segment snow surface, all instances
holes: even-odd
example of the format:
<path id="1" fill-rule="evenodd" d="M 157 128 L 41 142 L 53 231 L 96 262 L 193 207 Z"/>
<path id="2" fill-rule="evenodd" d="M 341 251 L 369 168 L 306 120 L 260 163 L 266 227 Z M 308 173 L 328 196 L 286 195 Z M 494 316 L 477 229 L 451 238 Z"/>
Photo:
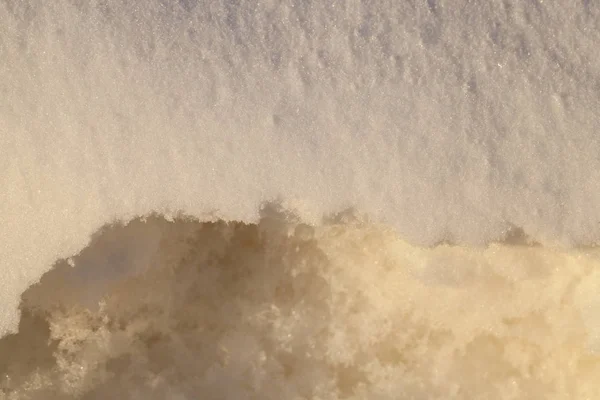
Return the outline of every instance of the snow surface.
<path id="1" fill-rule="evenodd" d="M 277 202 L 305 222 L 318 226 L 323 217 L 352 208 L 373 220 L 393 227 L 400 238 L 414 244 L 433 245 L 442 242 L 479 245 L 502 239 L 518 231 L 538 243 L 571 247 L 596 244 L 600 238 L 600 101 L 600 3 L 592 1 L 326 1 L 151 0 L 137 3 L 115 0 L 79 1 L 0 1 L 0 188 L 0 337 L 17 329 L 21 294 L 60 259 L 77 255 L 104 224 L 154 214 L 191 216 L 201 221 L 223 220 L 256 223 L 266 202 Z"/>
<path id="2" fill-rule="evenodd" d="M 597 311 L 600 286 L 600 255 L 598 249 L 566 253 L 541 247 L 496 244 L 478 249 L 447 245 L 423 249 L 399 240 L 394 231 L 348 218 L 311 227 L 272 210 L 264 213 L 258 224 L 207 223 L 185 220 L 170 222 L 154 217 L 104 229 L 83 252 L 69 262 L 63 261 L 23 294 L 20 333 L 0 340 L 0 398 L 37 400 L 94 399 L 306 399 L 349 400 L 444 399 L 596 399 L 600 394 L 600 325 Z"/>

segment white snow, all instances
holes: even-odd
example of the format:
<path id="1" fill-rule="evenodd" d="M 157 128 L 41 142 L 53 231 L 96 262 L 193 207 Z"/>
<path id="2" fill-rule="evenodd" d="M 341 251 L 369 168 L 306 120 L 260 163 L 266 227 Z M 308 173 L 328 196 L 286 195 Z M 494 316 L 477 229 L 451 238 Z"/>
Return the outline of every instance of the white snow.
<path id="1" fill-rule="evenodd" d="M 593 1 L 354 1 L 275 0 L 258 2 L 228 0 L 72 1 L 0 1 L 0 319 L 0 337 L 17 329 L 20 295 L 58 260 L 77 255 L 104 224 L 154 214 L 192 216 L 201 221 L 217 220 L 257 222 L 264 202 L 276 201 L 308 223 L 319 225 L 323 217 L 351 208 L 395 229 L 399 237 L 413 244 L 432 245 L 444 241 L 476 246 L 500 240 L 516 230 L 547 246 L 580 246 L 596 244 L 600 237 L 600 81 L 600 4 Z"/>

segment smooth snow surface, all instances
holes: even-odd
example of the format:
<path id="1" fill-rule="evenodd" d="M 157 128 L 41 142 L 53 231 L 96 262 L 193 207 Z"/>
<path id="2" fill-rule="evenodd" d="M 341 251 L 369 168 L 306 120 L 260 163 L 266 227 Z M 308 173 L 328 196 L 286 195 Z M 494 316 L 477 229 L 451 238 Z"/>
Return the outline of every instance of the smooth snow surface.
<path id="1" fill-rule="evenodd" d="M 309 284 L 290 272 L 286 285 L 308 285 L 295 293 L 335 311 L 318 317 L 308 305 L 297 305 L 301 324 L 321 326 L 342 336 L 306 352 L 292 348 L 289 362 L 313 375 L 301 378 L 302 388 L 265 368 L 264 382 L 281 382 L 282 398 L 411 398 L 449 397 L 482 398 L 575 398 L 598 397 L 596 378 L 600 337 L 597 253 L 589 248 L 600 241 L 600 3 L 593 1 L 489 0 L 357 1 L 117 0 L 0 0 L 0 337 L 18 330 L 21 295 L 59 260 L 74 257 L 88 274 L 82 281 L 50 290 L 66 318 L 84 318 L 77 307 L 92 307 L 111 295 L 112 286 L 144 275 L 165 233 L 151 224 L 123 243 L 122 256 L 77 256 L 104 225 L 152 215 L 192 218 L 197 226 L 215 220 L 231 229 L 236 220 L 260 230 L 266 209 L 279 207 L 297 220 L 279 223 L 330 232 L 334 219 L 341 236 L 317 237 L 315 246 L 327 253 L 328 272 Z M 169 398 L 189 398 L 205 379 L 235 392 L 214 394 L 214 398 L 239 398 L 232 382 L 240 378 L 249 398 L 269 398 L 252 375 L 211 374 L 209 365 L 196 375 L 174 380 L 153 370 L 160 382 L 181 382 Z M 41 396 L 61 396 L 55 380 L 81 392 L 110 381 L 102 363 L 121 351 L 96 345 L 73 358 L 99 356 L 84 385 L 56 365 L 36 377 L 50 382 Z M 285 342 L 267 338 L 264 325 L 252 334 L 221 318 L 227 310 L 220 310 L 212 323 L 236 346 L 254 340 L 246 354 L 274 355 Z M 73 326 L 38 304 L 20 323 L 43 316 L 57 350 L 48 354 L 50 365 L 66 363 L 61 345 L 93 325 Z M 4 373 L 26 361 L 1 362 L 10 345 L 0 340 L 0 398 L 20 399 L 33 395 L 29 372 Z M 338 283 L 366 298 L 381 296 L 387 307 L 359 308 L 360 319 L 334 301 Z M 253 313 L 275 286 L 248 278 L 237 306 Z M 374 264 L 387 245 L 364 243 L 371 229 L 402 244 L 386 268 Z M 211 336 L 205 347 L 174 337 L 206 365 L 220 341 Z M 373 364 L 393 343 L 412 343 L 389 362 L 400 370 Z M 536 365 L 524 369 L 499 365 L 512 350 Z M 169 293 L 184 275 L 143 289 Z M 108 327 L 108 342 L 135 340 L 126 333 Z M 476 348 L 470 368 L 460 363 L 470 342 Z M 413 330 L 410 338 L 376 336 L 403 329 Z M 504 386 L 498 382 L 516 375 L 531 382 Z M 292 330 L 293 324 L 282 315 L 269 322 Z M 311 332 L 292 331 L 290 340 L 310 340 Z M 529 238 L 516 250 L 508 244 L 515 235 Z M 345 221 L 344 215 L 360 215 L 360 228 Z M 546 283 L 523 290 L 532 275 Z M 174 359 L 166 370 L 178 371 L 186 362 Z M 469 368 L 486 376 L 468 383 Z M 329 375 L 341 373 L 345 376 L 335 389 Z M 368 381 L 366 368 L 376 368 L 380 378 Z M 181 262 L 185 251 L 162 250 Z M 132 378 L 141 394 L 150 382 Z M 107 302 L 107 319 L 121 317 Z M 516 322 L 534 317 L 530 331 Z M 488 274 L 500 274 L 498 293 Z M 327 301 L 312 293 L 322 285 Z M 402 280 L 408 270 L 419 284 Z M 200 299 L 189 299 L 188 307 L 204 305 Z M 447 310 L 432 306 L 437 295 Z M 416 272 L 406 265 L 431 265 Z M 3 340 L 28 340 L 28 333 Z M 497 250 L 493 263 L 481 259 Z M 528 337 L 517 340 L 513 328 Z M 190 325 L 205 320 L 191 316 Z M 503 247 L 485 246 L 503 240 Z M 137 298 L 130 306 L 144 308 Z M 265 247 L 265 255 L 279 250 Z M 411 356 L 424 364 L 411 364 Z"/>

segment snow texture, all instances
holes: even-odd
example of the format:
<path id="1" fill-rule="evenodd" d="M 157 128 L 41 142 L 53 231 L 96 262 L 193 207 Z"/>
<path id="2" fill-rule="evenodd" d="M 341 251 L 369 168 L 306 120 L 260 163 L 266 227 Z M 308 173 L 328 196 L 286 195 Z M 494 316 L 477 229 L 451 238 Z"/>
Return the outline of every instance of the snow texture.
<path id="1" fill-rule="evenodd" d="M 118 0 L 0 0 L 0 337 L 18 329 L 20 296 L 59 260 L 78 255 L 104 225 L 148 216 L 191 217 L 198 221 L 240 221 L 259 224 L 261 211 L 275 204 L 313 227 L 325 226 L 323 221 L 351 208 L 373 223 L 393 227 L 396 236 L 413 245 L 432 246 L 443 242 L 477 247 L 520 234 L 547 247 L 579 248 L 597 244 L 600 238 L 600 44 L 600 3 L 593 1 L 492 0 L 484 2 L 461 0 L 354 1 Z M 110 276 L 111 266 L 93 259 L 97 276 Z M 139 267 L 146 264 L 143 244 L 131 243 L 141 256 L 130 261 Z M 447 279 L 443 267 L 433 279 Z M 593 321 L 589 305 L 583 319 Z M 578 257 L 566 249 L 561 257 Z M 598 331 L 590 321 L 588 335 Z"/>
<path id="2" fill-rule="evenodd" d="M 167 221 L 155 217 L 105 228 L 79 256 L 63 261 L 23 294 L 21 331 L 0 341 L 0 387 L 8 400 L 125 399 L 325 399 L 330 400 L 461 399 L 594 399 L 600 397 L 600 327 L 597 309 L 600 286 L 600 251 L 594 250 L 563 252 L 541 247 L 496 244 L 478 249 L 444 245 L 432 249 L 412 246 L 398 239 L 394 231 L 347 218 L 312 227 L 272 210 L 264 213 L 258 224 L 202 223 L 186 220 Z"/>

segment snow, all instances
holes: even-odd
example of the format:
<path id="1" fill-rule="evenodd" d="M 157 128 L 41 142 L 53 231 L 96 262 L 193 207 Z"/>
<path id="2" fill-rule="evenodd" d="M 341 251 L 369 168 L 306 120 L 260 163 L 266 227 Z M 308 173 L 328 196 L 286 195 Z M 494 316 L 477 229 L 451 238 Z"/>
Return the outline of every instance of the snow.
<path id="1" fill-rule="evenodd" d="M 441 245 L 434 248 L 416 247 L 400 240 L 392 230 L 347 218 L 345 223 L 331 222 L 312 228 L 274 211 L 264 212 L 258 224 L 226 223 L 200 223 L 188 220 L 166 221 L 158 216 L 104 229 L 70 264 L 63 261 L 23 294 L 20 333 L 0 342 L 0 371 L 8 370 L 10 379 L 0 380 L 0 386 L 15 399 L 125 398 L 130 399 L 195 399 L 200 394 L 208 398 L 239 399 L 286 399 L 305 398 L 342 399 L 453 398 L 528 399 L 535 398 L 586 399 L 600 395 L 600 334 L 597 315 L 600 261 L 599 249 L 562 251 L 522 245 L 491 245 L 486 248 Z"/>
<path id="2" fill-rule="evenodd" d="M 349 208 L 366 215 L 374 223 L 393 227 L 398 237 L 413 245 L 429 246 L 445 242 L 477 247 L 521 233 L 544 246 L 579 247 L 597 244 L 600 234 L 600 59 L 596 49 L 600 39 L 600 6 L 596 2 L 538 1 L 334 1 L 276 0 L 263 2 L 150 0 L 141 3 L 111 0 L 87 2 L 22 0 L 0 2 L 0 310 L 0 336 L 17 331 L 21 294 L 61 259 L 77 256 L 104 225 L 151 215 L 257 223 L 266 204 L 279 204 L 313 227 Z"/>

